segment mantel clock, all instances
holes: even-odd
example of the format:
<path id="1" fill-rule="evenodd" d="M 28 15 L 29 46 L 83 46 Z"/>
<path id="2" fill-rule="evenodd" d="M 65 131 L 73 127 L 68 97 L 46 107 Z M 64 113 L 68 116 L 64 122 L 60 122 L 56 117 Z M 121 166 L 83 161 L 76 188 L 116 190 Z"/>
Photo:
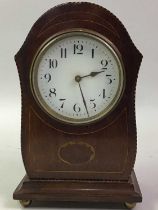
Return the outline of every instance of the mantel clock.
<path id="1" fill-rule="evenodd" d="M 51 9 L 38 19 L 32 28 L 22 47 L 16 55 L 15 58 L 20 78 L 22 95 L 22 115 L 21 138 L 21 147 L 23 160 L 26 171 L 26 175 L 14 193 L 14 199 L 19 200 L 24 206 L 28 206 L 32 200 L 47 201 L 110 202 L 123 202 L 128 207 L 132 207 L 134 203 L 141 202 L 142 198 L 136 177 L 133 169 L 136 156 L 137 145 L 135 111 L 135 96 L 136 82 L 142 56 L 133 43 L 125 28 L 119 20 L 107 10 L 95 4 L 82 2 L 62 4 Z"/>

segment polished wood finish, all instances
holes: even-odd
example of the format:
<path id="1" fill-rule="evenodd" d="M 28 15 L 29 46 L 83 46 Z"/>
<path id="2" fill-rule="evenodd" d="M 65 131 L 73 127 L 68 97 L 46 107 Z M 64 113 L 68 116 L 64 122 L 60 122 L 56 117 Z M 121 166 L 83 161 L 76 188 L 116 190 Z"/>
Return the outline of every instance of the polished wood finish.
<path id="1" fill-rule="evenodd" d="M 141 193 L 134 173 L 133 171 L 128 182 L 122 181 L 119 182 L 115 181 L 99 181 L 93 180 L 89 181 L 81 180 L 66 180 L 68 181 L 62 180 L 30 180 L 26 175 L 19 185 L 16 190 L 14 195 L 14 199 L 21 200 L 47 201 L 65 201 L 96 202 L 115 202 L 126 203 L 124 202 L 130 203 L 141 202 L 141 196 L 140 198 Z"/>
<path id="2" fill-rule="evenodd" d="M 141 192 L 134 189 L 138 187 L 131 175 L 135 161 L 137 146 L 136 130 L 135 109 L 135 91 L 138 72 L 142 58 L 141 54 L 135 47 L 122 23 L 112 14 L 107 10 L 95 4 L 87 3 L 69 3 L 57 6 L 47 12 L 35 23 L 22 47 L 15 57 L 21 83 L 22 97 L 22 116 L 21 141 L 22 155 L 27 175 L 13 195 L 15 199 L 64 200 L 112 201 L 141 202 Z M 97 122 L 87 125 L 76 126 L 62 123 L 52 118 L 44 112 L 34 98 L 31 90 L 30 77 L 31 64 L 40 46 L 49 38 L 58 33 L 75 29 L 89 30 L 99 34 L 112 42 L 118 50 L 122 58 L 125 72 L 125 86 L 123 95 L 117 106 L 109 115 Z M 79 151 L 74 156 L 73 147 Z M 85 193 L 89 194 L 89 197 L 85 197 Z M 40 193 L 36 195 L 38 189 Z M 70 189 L 67 188 L 70 183 Z M 130 180 L 133 180 L 131 184 Z"/>

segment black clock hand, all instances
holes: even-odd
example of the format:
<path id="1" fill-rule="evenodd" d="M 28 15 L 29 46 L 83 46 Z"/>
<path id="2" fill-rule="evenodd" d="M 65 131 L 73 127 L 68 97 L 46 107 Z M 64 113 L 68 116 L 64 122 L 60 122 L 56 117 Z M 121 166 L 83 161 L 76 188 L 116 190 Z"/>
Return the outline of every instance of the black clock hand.
<path id="1" fill-rule="evenodd" d="M 106 71 L 103 71 L 105 70 L 97 72 L 92 72 L 88 75 L 83 76 L 80 78 L 90 77 L 88 76 L 94 77 L 99 74 Z"/>
<path id="2" fill-rule="evenodd" d="M 81 79 L 88 77 L 94 77 L 103 72 L 105 72 L 103 69 L 102 71 L 92 72 L 90 74 L 83 76 L 79 76 L 79 75 L 75 77 L 75 79 L 77 82 L 81 81 Z"/>
<path id="3" fill-rule="evenodd" d="M 78 82 L 80 90 L 82 97 L 85 108 L 88 116 L 89 118 L 89 115 L 86 102 L 84 97 L 82 89 L 80 83 Z"/>

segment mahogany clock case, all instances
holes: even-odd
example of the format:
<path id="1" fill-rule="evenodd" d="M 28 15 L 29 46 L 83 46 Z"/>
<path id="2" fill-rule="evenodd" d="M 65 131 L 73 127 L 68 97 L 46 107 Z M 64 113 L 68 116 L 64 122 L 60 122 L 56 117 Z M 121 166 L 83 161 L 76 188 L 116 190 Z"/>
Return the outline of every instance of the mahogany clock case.
<path id="1" fill-rule="evenodd" d="M 136 130 L 135 109 L 135 92 L 138 73 L 142 58 L 141 54 L 134 45 L 125 28 L 117 18 L 107 10 L 97 5 L 85 2 L 83 3 L 69 3 L 57 6 L 51 9 L 38 19 L 32 28 L 22 47 L 15 57 L 21 83 L 22 99 L 22 111 L 21 142 L 22 154 L 27 176 L 24 178 L 14 194 L 14 199 L 54 200 L 87 201 L 102 201 L 125 202 L 140 202 L 142 198 L 136 178 L 133 171 L 136 156 L 137 144 Z M 40 47 L 48 40 L 52 37 L 70 31 L 87 31 L 107 39 L 114 45 L 121 57 L 125 73 L 125 82 L 123 95 L 114 110 L 106 117 L 94 123 L 79 126 L 63 123 L 51 117 L 41 109 L 33 94 L 30 81 L 31 67 L 35 57 Z M 89 194 L 88 198 L 84 196 L 85 191 Z M 78 152 L 74 155 L 76 148 Z M 90 156 L 94 156 L 93 160 Z"/>

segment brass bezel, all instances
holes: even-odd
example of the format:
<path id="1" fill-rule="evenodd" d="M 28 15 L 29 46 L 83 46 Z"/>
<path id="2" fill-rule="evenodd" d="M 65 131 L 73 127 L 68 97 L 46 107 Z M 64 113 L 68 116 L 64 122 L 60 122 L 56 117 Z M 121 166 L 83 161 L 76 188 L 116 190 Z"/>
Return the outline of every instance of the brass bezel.
<path id="1" fill-rule="evenodd" d="M 36 101 L 40 106 L 44 112 L 54 119 L 58 120 L 59 122 L 77 125 L 85 124 L 89 124 L 97 121 L 108 115 L 116 107 L 120 100 L 123 94 L 125 86 L 125 75 L 124 66 L 122 60 L 121 55 L 115 45 L 109 40 L 105 37 L 98 33 L 90 30 L 80 29 L 73 29 L 69 30 L 66 30 L 56 34 L 51 37 L 44 42 L 38 50 L 35 56 L 34 57 L 31 67 L 30 76 L 30 83 L 32 92 L 34 97 Z M 80 119 L 76 119 L 67 117 L 60 114 L 51 109 L 45 102 L 42 97 L 38 88 L 37 79 L 36 79 L 38 68 L 40 58 L 49 46 L 58 41 L 62 39 L 68 37 L 73 36 L 76 35 L 81 35 L 90 37 L 97 40 L 106 46 L 111 52 L 115 58 L 117 62 L 119 69 L 119 87 L 117 92 L 115 96 L 111 102 L 106 108 L 96 115 L 92 117 Z"/>

